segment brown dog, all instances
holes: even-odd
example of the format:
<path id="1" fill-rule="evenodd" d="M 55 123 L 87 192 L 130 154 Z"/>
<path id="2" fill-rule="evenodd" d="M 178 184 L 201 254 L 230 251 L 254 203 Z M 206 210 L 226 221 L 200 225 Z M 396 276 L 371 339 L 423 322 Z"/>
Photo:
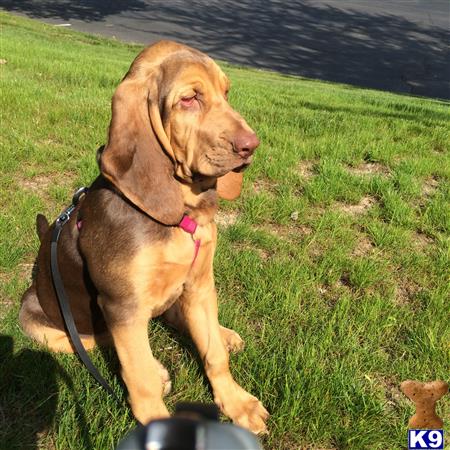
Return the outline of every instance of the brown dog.
<path id="1" fill-rule="evenodd" d="M 108 143 L 98 156 L 101 173 L 63 229 L 58 247 L 60 271 L 82 341 L 87 349 L 112 337 L 120 361 L 122 374 L 128 389 L 130 404 L 135 417 L 143 423 L 169 414 L 162 397 L 168 373 L 153 356 L 148 341 L 148 320 L 163 314 L 172 325 L 189 332 L 198 349 L 213 390 L 214 399 L 221 411 L 236 423 L 256 433 L 265 432 L 268 413 L 260 402 L 236 383 L 229 371 L 229 350 L 238 350 L 244 345 L 238 334 L 219 325 L 216 293 L 213 276 L 213 261 L 216 239 L 217 179 L 224 198 L 239 196 L 241 175 L 237 174 L 250 164 L 253 153 L 260 141 L 244 120 L 226 101 L 230 82 L 212 59 L 197 51 L 177 43 L 164 41 L 147 48 L 137 56 L 113 97 Z M 21 325 L 27 334 L 55 351 L 73 351 L 66 333 L 51 280 L 50 265 L 50 237 L 52 228 L 42 216 L 38 216 L 38 233 L 41 240 L 35 279 L 23 297 L 20 318 Z M 198 224 L 192 235 L 178 226 L 186 214 Z M 200 241 L 198 252 L 194 241 Z"/>

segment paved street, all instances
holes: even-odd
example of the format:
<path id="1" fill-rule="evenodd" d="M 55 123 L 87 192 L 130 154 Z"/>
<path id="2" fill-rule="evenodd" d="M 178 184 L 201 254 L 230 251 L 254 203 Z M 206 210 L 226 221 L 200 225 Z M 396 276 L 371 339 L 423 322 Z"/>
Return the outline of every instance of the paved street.
<path id="1" fill-rule="evenodd" d="M 173 0 L 0 0 L 0 8 L 54 24 L 70 24 L 73 29 L 115 37 L 122 40 L 148 44 L 163 38 L 176 40 L 198 48 L 217 58 L 238 64 L 271 69 L 285 73 L 392 91 L 450 99 L 449 0 L 310 0 L 275 1 L 229 0 L 195 0 L 191 1 Z"/>

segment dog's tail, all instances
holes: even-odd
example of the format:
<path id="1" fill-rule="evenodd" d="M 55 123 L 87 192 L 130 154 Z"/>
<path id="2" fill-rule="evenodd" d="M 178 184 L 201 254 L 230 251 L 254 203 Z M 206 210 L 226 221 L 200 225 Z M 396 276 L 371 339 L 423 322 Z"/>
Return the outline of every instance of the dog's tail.
<path id="1" fill-rule="evenodd" d="M 36 221 L 36 228 L 39 239 L 42 242 L 44 236 L 47 231 L 48 231 L 49 227 L 49 223 L 45 216 L 41 214 L 37 214 Z"/>

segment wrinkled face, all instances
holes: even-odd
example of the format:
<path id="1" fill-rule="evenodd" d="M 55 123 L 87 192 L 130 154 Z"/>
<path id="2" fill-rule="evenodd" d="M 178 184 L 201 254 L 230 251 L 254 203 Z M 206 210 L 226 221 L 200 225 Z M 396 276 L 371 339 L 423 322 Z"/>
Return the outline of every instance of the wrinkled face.
<path id="1" fill-rule="evenodd" d="M 163 117 L 163 124 L 175 154 L 178 161 L 185 165 L 194 174 L 217 177 L 232 171 L 238 172 L 244 170 L 251 162 L 253 153 L 259 144 L 259 140 L 254 132 L 240 115 L 229 105 L 227 97 L 230 86 L 229 81 L 218 66 L 209 57 L 202 60 L 184 64 L 185 68 L 177 71 L 165 101 Z"/>

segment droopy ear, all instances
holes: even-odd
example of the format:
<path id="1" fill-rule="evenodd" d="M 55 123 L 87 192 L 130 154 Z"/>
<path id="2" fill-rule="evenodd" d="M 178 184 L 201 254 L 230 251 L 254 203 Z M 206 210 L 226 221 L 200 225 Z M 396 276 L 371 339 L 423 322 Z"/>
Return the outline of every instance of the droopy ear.
<path id="1" fill-rule="evenodd" d="M 228 172 L 229 173 L 217 179 L 217 191 L 219 196 L 224 199 L 228 200 L 232 200 L 236 199 L 240 195 L 242 188 L 243 177 L 243 173 Z"/>
<path id="2" fill-rule="evenodd" d="M 130 201 L 151 217 L 160 222 L 167 225 L 176 225 L 181 221 L 184 211 L 184 204 L 180 187 L 173 177 L 174 171 L 174 165 L 169 156 L 165 152 L 155 132 L 155 127 L 161 135 L 161 125 L 157 99 L 158 95 L 156 83 L 148 79 L 144 81 L 125 78 L 114 93 L 112 104 L 112 116 L 109 132 L 108 142 L 100 157 L 100 167 L 102 174 L 116 186 Z M 151 123 L 158 120 L 157 124 Z"/>

